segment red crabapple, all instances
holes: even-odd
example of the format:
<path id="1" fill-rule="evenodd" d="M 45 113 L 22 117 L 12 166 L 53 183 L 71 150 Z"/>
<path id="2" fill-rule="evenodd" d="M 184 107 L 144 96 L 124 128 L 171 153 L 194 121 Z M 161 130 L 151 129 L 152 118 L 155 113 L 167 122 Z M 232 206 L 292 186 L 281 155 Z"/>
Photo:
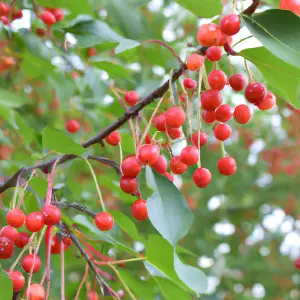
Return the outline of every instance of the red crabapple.
<path id="1" fill-rule="evenodd" d="M 42 229 L 42 228 L 44 224 L 44 216 L 39 212 L 33 212 L 26 216 L 25 223 L 27 230 L 31 232 L 37 232 Z"/>
<path id="2" fill-rule="evenodd" d="M 51 26 L 56 23 L 56 20 L 54 15 L 49 11 L 45 11 L 41 14 L 40 18 L 47 26 Z"/>
<path id="3" fill-rule="evenodd" d="M 80 123 L 76 120 L 70 120 L 65 123 L 65 127 L 68 132 L 72 134 L 78 132 L 78 131 L 80 128 Z"/>
<path id="4" fill-rule="evenodd" d="M 200 147 L 204 146 L 207 143 L 208 139 L 208 135 L 203 131 L 201 131 L 200 134 Z M 194 133 L 193 133 L 192 138 L 192 142 L 198 149 L 198 138 L 199 136 L 198 131 Z"/>
<path id="5" fill-rule="evenodd" d="M 233 74 L 229 79 L 229 83 L 233 90 L 236 91 L 242 91 L 246 85 L 247 84 L 247 80 L 244 74 L 238 73 L 237 74 Z"/>
<path id="6" fill-rule="evenodd" d="M 3 227 L 2 228 L 0 232 L 0 237 L 5 237 L 9 239 L 14 243 L 15 243 L 15 242 L 18 237 L 18 233 L 15 228 L 9 225 L 7 225 Z"/>
<path id="7" fill-rule="evenodd" d="M 13 241 L 5 237 L 1 236 L 0 237 L 0 259 L 8 259 L 12 257 L 14 252 L 14 248 Z"/>
<path id="8" fill-rule="evenodd" d="M 118 145 L 119 144 L 121 140 L 121 136 L 119 132 L 115 131 L 111 133 L 106 137 L 105 138 L 106 142 L 111 145 L 114 146 Z"/>
<path id="9" fill-rule="evenodd" d="M 124 176 L 129 178 L 133 178 L 137 177 L 141 170 L 141 164 L 140 164 L 135 156 L 130 156 L 123 161 L 121 165 L 121 169 Z"/>
<path id="10" fill-rule="evenodd" d="M 295 260 L 294 265 L 296 269 L 300 269 L 300 258 L 299 258 Z"/>
<path id="11" fill-rule="evenodd" d="M 211 88 L 211 89 L 220 91 L 221 90 L 224 88 L 227 82 L 227 77 L 225 73 L 223 71 L 219 70 L 214 70 L 210 72 L 208 76 L 208 82 Z"/>
<path id="12" fill-rule="evenodd" d="M 166 123 L 166 118 L 164 113 L 162 113 L 160 114 L 155 117 L 154 124 L 155 128 L 159 131 L 164 132 L 167 130 Z"/>
<path id="13" fill-rule="evenodd" d="M 276 97 L 272 92 L 268 91 L 267 92 L 264 98 L 257 106 L 260 110 L 268 110 L 272 108 L 276 103 Z"/>
<path id="14" fill-rule="evenodd" d="M 46 296 L 46 294 L 44 288 L 41 284 L 31 284 L 29 290 L 27 288 L 25 294 L 28 298 L 28 300 L 44 300 Z"/>
<path id="15" fill-rule="evenodd" d="M 139 96 L 137 92 L 133 91 L 129 91 L 125 93 L 124 98 L 125 102 L 130 106 L 134 106 L 139 100 Z"/>
<path id="16" fill-rule="evenodd" d="M 280 0 L 280 9 L 283 10 L 289 10 L 293 12 L 295 14 L 299 16 L 300 16 L 300 5 L 298 0 Z M 300 258 L 299 261 L 300 263 Z"/>
<path id="17" fill-rule="evenodd" d="M 10 6 L 5 2 L 1 2 L 0 5 L 0 15 L 8 17 L 10 10 Z"/>
<path id="18" fill-rule="evenodd" d="M 114 219 L 111 214 L 110 214 L 107 212 L 101 212 L 97 214 L 95 218 L 95 223 L 99 230 L 100 229 L 102 231 L 108 231 L 113 227 L 114 223 Z"/>
<path id="19" fill-rule="evenodd" d="M 210 172 L 208 169 L 204 168 L 199 168 L 194 172 L 193 176 L 193 180 L 196 185 L 200 188 L 204 188 L 204 187 L 208 186 L 211 181 L 212 177 Z"/>
<path id="20" fill-rule="evenodd" d="M 189 55 L 186 62 L 187 69 L 191 71 L 197 71 L 204 65 L 205 57 L 195 53 L 193 53 Z"/>
<path id="21" fill-rule="evenodd" d="M 8 273 L 13 284 L 13 289 L 14 291 L 18 291 L 22 289 L 25 283 L 25 279 L 23 275 L 20 271 L 12 271 Z"/>
<path id="22" fill-rule="evenodd" d="M 197 82 L 194 80 L 190 78 L 185 78 L 183 82 L 184 88 L 187 90 L 195 90 L 197 86 Z"/>
<path id="23" fill-rule="evenodd" d="M 92 47 L 88 49 L 88 54 L 87 52 L 88 57 L 92 57 L 97 55 L 97 52 L 95 48 L 93 47 Z"/>
<path id="24" fill-rule="evenodd" d="M 240 18 L 238 15 L 234 14 L 230 14 L 221 18 L 220 25 L 221 31 L 227 35 L 229 36 L 234 35 L 239 32 L 240 28 Z"/>
<path id="25" fill-rule="evenodd" d="M 25 272 L 30 273 L 32 269 L 32 272 L 33 274 L 38 272 L 40 269 L 42 264 L 40 259 L 38 255 L 34 254 L 27 254 L 27 255 L 23 257 L 22 262 L 22 268 L 23 268 Z"/>
<path id="26" fill-rule="evenodd" d="M 181 107 L 175 106 L 171 107 L 170 107 L 165 114 L 166 119 L 166 123 L 168 127 L 173 127 L 178 128 L 183 125 L 186 119 L 186 115 L 184 111 Z"/>
<path id="27" fill-rule="evenodd" d="M 200 45 L 201 44 L 203 46 L 208 47 L 216 45 L 220 42 L 221 36 L 221 30 L 219 26 L 215 24 L 211 23 L 212 24 L 205 24 L 200 26 L 197 33 L 197 39 Z"/>
<path id="28" fill-rule="evenodd" d="M 64 18 L 64 14 L 63 10 L 59 8 L 56 8 L 52 10 L 52 12 L 56 20 L 56 22 L 59 22 L 63 20 Z"/>
<path id="29" fill-rule="evenodd" d="M 28 233 L 24 232 L 19 232 L 16 238 L 15 242 L 15 246 L 19 248 L 23 248 L 28 244 L 30 237 Z"/>
<path id="30" fill-rule="evenodd" d="M 214 130 L 214 134 L 217 140 L 224 141 L 230 137 L 231 133 L 231 128 L 228 124 L 224 124 L 222 123 L 217 125 Z"/>
<path id="31" fill-rule="evenodd" d="M 145 200 L 140 199 L 135 201 L 131 208 L 133 217 L 138 220 L 141 221 L 147 219 L 148 217 L 147 205 Z"/>
<path id="32" fill-rule="evenodd" d="M 251 117 L 251 115 L 250 108 L 245 104 L 241 104 L 236 107 L 234 111 L 234 118 L 237 123 L 244 124 L 248 123 Z"/>
<path id="33" fill-rule="evenodd" d="M 219 172 L 223 175 L 229 176 L 233 175 L 236 171 L 236 162 L 234 158 L 232 157 L 222 157 L 218 162 L 218 166 Z"/>
<path id="34" fill-rule="evenodd" d="M 206 57 L 209 61 L 214 62 L 219 61 L 221 59 L 222 55 L 222 51 L 220 47 L 216 46 L 213 46 L 209 47 L 206 51 Z"/>
<path id="35" fill-rule="evenodd" d="M 120 186 L 123 192 L 130 194 L 137 192 L 138 188 L 138 182 L 136 178 L 128 178 L 123 176 L 120 180 Z"/>
<path id="36" fill-rule="evenodd" d="M 171 171 L 175 174 L 182 174 L 187 170 L 188 166 L 182 162 L 180 156 L 174 156 L 170 161 L 170 167 Z"/>
<path id="37" fill-rule="evenodd" d="M 167 129 L 167 133 L 169 137 L 173 140 L 177 139 L 181 137 L 181 132 L 179 128 L 176 128 L 170 127 Z"/>
<path id="38" fill-rule="evenodd" d="M 174 180 L 174 176 L 171 174 L 167 172 L 162 175 L 165 176 L 169 181 L 173 182 Z"/>
<path id="39" fill-rule="evenodd" d="M 159 155 L 155 163 L 150 166 L 157 172 L 161 174 L 163 174 L 167 172 L 167 162 L 166 158 L 162 155 Z"/>
<path id="40" fill-rule="evenodd" d="M 138 158 L 141 163 L 145 165 L 153 165 L 156 161 L 158 158 L 160 153 L 160 149 L 158 145 L 144 144 L 146 145 L 142 145 L 138 150 Z"/>
<path id="41" fill-rule="evenodd" d="M 245 90 L 245 96 L 248 101 L 249 102 L 256 105 L 260 105 L 259 104 L 264 98 L 267 92 L 266 88 L 265 87 L 262 83 L 258 82 L 252 82 L 248 84 Z"/>
<path id="42" fill-rule="evenodd" d="M 215 122 L 216 120 L 215 111 L 211 111 L 207 110 L 204 109 L 202 112 L 202 117 L 203 121 L 209 124 L 211 124 Z"/>
<path id="43" fill-rule="evenodd" d="M 232 118 L 233 114 L 233 109 L 230 105 L 226 104 L 222 104 L 217 108 L 215 112 L 216 116 L 216 119 L 220 122 L 224 122 L 224 123 L 228 121 Z"/>
<path id="44" fill-rule="evenodd" d="M 202 108 L 205 110 L 213 111 L 219 106 L 222 104 L 222 96 L 220 92 L 221 91 L 211 90 L 205 90 L 201 95 L 201 100 Z"/>
<path id="45" fill-rule="evenodd" d="M 49 226 L 50 225 L 54 225 L 58 224 L 61 219 L 61 212 L 59 208 L 53 205 L 45 205 L 42 209 L 42 213 L 44 217 L 44 224 Z"/>
<path id="46" fill-rule="evenodd" d="M 199 150 L 194 146 L 186 146 L 186 147 L 182 149 L 180 156 L 181 161 L 185 164 L 189 166 L 193 165 L 197 163 L 199 158 Z"/>

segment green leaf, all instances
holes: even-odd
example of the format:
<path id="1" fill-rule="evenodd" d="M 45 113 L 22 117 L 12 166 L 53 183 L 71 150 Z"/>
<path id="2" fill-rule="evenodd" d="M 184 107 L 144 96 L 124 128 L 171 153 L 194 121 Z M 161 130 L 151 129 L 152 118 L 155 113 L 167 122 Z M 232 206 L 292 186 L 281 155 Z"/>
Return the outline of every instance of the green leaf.
<path id="1" fill-rule="evenodd" d="M 56 151 L 60 153 L 70 154 L 74 154 L 80 156 L 86 153 L 86 149 L 81 146 L 73 141 L 69 136 L 62 132 L 58 131 L 54 129 L 49 126 L 48 126 L 42 130 L 42 138 L 43 148 L 48 150 L 52 150 Z"/>
<path id="2" fill-rule="evenodd" d="M 50 76 L 48 79 L 50 84 L 54 89 L 59 100 L 65 102 L 69 101 L 69 100 L 73 94 L 76 87 L 74 80 L 67 79 L 66 77 L 59 73 L 57 75 L 57 72 L 54 76 Z"/>
<path id="3" fill-rule="evenodd" d="M 30 127 L 29 127 L 27 122 L 23 119 L 19 113 L 15 112 L 15 117 L 16 123 L 18 127 L 18 131 L 19 135 L 21 135 L 27 143 L 28 143 L 32 142 L 35 136 L 34 130 Z"/>
<path id="4" fill-rule="evenodd" d="M 31 212 L 39 211 L 40 209 L 39 203 L 38 203 L 37 199 L 33 193 L 29 192 L 25 194 L 24 201 L 24 205 L 26 209 L 26 214 L 33 213 Z"/>
<path id="5" fill-rule="evenodd" d="M 279 59 L 271 53 L 264 47 L 258 47 L 260 48 L 255 48 L 243 50 L 240 54 L 247 59 L 255 64 L 262 74 L 270 87 L 274 93 L 280 96 L 286 101 L 292 103 L 295 107 L 300 108 L 300 69 L 292 66 Z"/>
<path id="6" fill-rule="evenodd" d="M 13 287 L 12 282 L 8 274 L 1 269 L 0 272 L 0 282 L 1 296 L 1 300 L 11 300 L 13 296 Z"/>
<path id="7" fill-rule="evenodd" d="M 107 61 L 103 61 L 93 61 L 93 65 L 96 67 L 100 68 L 101 70 L 105 71 L 113 78 L 117 77 L 118 78 L 123 78 L 128 79 L 130 76 L 130 72 L 125 68 L 121 65 Z"/>
<path id="8" fill-rule="evenodd" d="M 113 49 L 117 44 L 116 52 L 117 54 L 129 49 L 139 46 L 141 44 L 138 42 L 133 40 L 127 39 L 121 36 L 107 25 L 105 22 L 99 21 L 88 20 L 88 21 L 77 22 L 71 27 L 65 29 L 66 31 L 74 34 L 78 41 L 77 46 L 82 48 L 91 47 L 95 45 L 105 44 L 110 45 Z"/>
<path id="9" fill-rule="evenodd" d="M 183 264 L 178 257 L 173 248 L 167 241 L 160 236 L 156 235 L 151 235 L 148 240 L 146 253 L 147 261 L 161 272 L 176 284 L 186 291 L 193 291 L 198 295 L 205 292 L 207 288 L 207 279 L 204 273 L 200 269 Z"/>
<path id="10" fill-rule="evenodd" d="M 171 281 L 165 278 L 156 276 L 154 278 L 157 282 L 161 290 L 161 292 L 165 297 L 168 300 L 180 299 L 181 300 L 190 300 L 191 298 L 190 294 L 182 289 L 176 285 Z"/>
<path id="11" fill-rule="evenodd" d="M 38 177 L 34 177 L 30 180 L 29 185 L 37 195 L 39 198 L 43 200 L 46 196 L 48 184 L 47 181 Z"/>
<path id="12" fill-rule="evenodd" d="M 185 8 L 198 17 L 210 18 L 215 16 L 222 13 L 222 4 L 220 0 L 200 0 L 202 1 L 196 0 L 176 0 L 176 2 Z"/>
<path id="13" fill-rule="evenodd" d="M 24 98 L 16 93 L 4 89 L 0 89 L 0 105 L 2 105 L 5 107 L 13 108 L 17 108 L 23 106 L 25 103 L 25 98 Z"/>
<path id="14" fill-rule="evenodd" d="M 251 17 L 248 15 L 243 15 L 242 17 L 247 27 L 254 36 L 273 54 L 280 59 L 294 66 L 300 67 L 300 30 L 296 30 L 300 28 L 300 18 L 290 11 L 273 9 L 274 10 L 268 10 L 259 14 L 256 14 Z"/>
<path id="15" fill-rule="evenodd" d="M 160 234 L 174 246 L 175 246 L 178 241 L 187 234 L 193 222 L 193 215 L 183 196 L 173 183 L 169 181 L 166 177 L 154 171 L 148 166 L 146 168 L 146 179 L 149 186 L 155 191 L 153 195 L 147 199 L 147 203 L 148 213 L 150 221 Z"/>

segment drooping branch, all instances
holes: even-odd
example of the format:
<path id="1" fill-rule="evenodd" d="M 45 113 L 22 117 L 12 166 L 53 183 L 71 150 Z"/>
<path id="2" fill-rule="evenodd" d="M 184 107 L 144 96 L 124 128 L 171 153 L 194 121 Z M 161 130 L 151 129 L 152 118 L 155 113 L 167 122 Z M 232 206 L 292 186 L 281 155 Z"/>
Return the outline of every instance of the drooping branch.
<path id="1" fill-rule="evenodd" d="M 167 80 L 158 88 L 145 97 L 137 104 L 126 111 L 125 114 L 109 125 L 96 135 L 93 137 L 82 143 L 83 147 L 87 148 L 97 143 L 101 142 L 104 138 L 117 129 L 123 125 L 130 119 L 134 117 L 146 106 L 153 102 L 157 99 L 162 97 L 169 89 L 169 80 Z M 2 193 L 8 189 L 16 186 L 17 181 L 19 174 L 29 173 L 31 171 L 35 169 L 40 169 L 47 168 L 53 165 L 58 158 L 60 158 L 59 163 L 60 164 L 74 159 L 78 156 L 71 154 L 67 154 L 60 156 L 56 157 L 51 160 L 47 162 L 38 164 L 27 168 L 22 168 L 0 185 L 0 193 Z M 101 158 L 101 161 L 94 156 L 89 156 L 88 158 L 102 162 L 115 168 L 120 174 L 120 170 L 116 163 L 107 159 Z M 173 82 L 177 80 L 183 73 L 186 69 L 186 65 L 182 65 L 178 70 L 173 73 L 172 78 Z"/>
<path id="2" fill-rule="evenodd" d="M 246 9 L 241 13 L 245 15 L 250 15 L 254 13 L 257 8 L 259 4 L 260 0 L 253 0 L 252 4 Z"/>
<path id="3" fill-rule="evenodd" d="M 96 214 L 91 211 L 86 207 L 77 203 L 70 203 L 60 202 L 54 201 L 56 202 L 52 202 L 51 204 L 64 208 L 72 208 L 87 214 L 93 218 L 95 218 Z"/>

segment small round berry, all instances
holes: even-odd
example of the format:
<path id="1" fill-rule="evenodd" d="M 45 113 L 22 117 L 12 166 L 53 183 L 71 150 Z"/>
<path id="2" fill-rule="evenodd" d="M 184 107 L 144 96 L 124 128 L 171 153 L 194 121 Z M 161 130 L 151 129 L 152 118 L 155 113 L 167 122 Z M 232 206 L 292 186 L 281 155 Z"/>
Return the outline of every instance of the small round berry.
<path id="1" fill-rule="evenodd" d="M 248 84 L 245 90 L 245 96 L 248 101 L 249 102 L 256 105 L 260 105 L 259 104 L 264 98 L 267 92 L 266 88 L 265 87 L 262 83 L 257 82 L 253 82 Z"/>
<path id="2" fill-rule="evenodd" d="M 1 63 L 1 67 L 6 70 L 10 69 L 14 64 L 15 66 L 15 59 L 13 57 L 5 56 L 4 58 L 3 56 Z"/>
<path id="3" fill-rule="evenodd" d="M 80 123 L 76 120 L 70 120 L 65 123 L 65 127 L 68 132 L 72 134 L 78 132 L 80 128 Z"/>
<path id="4" fill-rule="evenodd" d="M 210 72 L 208 76 L 208 82 L 211 88 L 212 89 L 220 91 L 221 90 L 224 88 L 227 82 L 227 77 L 225 73 L 223 71 L 219 70 L 214 70 Z"/>
<path id="5" fill-rule="evenodd" d="M 224 141 L 230 137 L 231 133 L 231 127 L 227 124 L 219 124 L 215 127 L 214 132 L 215 138 L 221 141 Z"/>
<path id="6" fill-rule="evenodd" d="M 148 217 L 147 205 L 145 200 L 140 200 L 142 199 L 135 201 L 131 208 L 133 217 L 138 220 L 141 221 L 147 219 Z"/>
<path id="7" fill-rule="evenodd" d="M 9 211 L 6 217 L 7 223 L 11 226 L 15 228 L 18 228 L 22 226 L 25 222 L 25 213 L 21 210 L 16 208 Z"/>
<path id="8" fill-rule="evenodd" d="M 242 105 L 239 105 L 235 108 L 234 113 L 233 115 L 236 122 L 241 124 L 245 124 L 248 123 L 251 117 L 251 112 L 249 107 L 245 104 L 240 104 Z"/>
<path id="9" fill-rule="evenodd" d="M 233 90 L 236 91 L 242 91 L 246 85 L 247 84 L 247 80 L 245 75 L 241 73 L 236 73 L 238 74 L 233 74 L 229 79 L 229 83 Z"/>
<path id="10" fill-rule="evenodd" d="M 162 155 L 159 155 L 159 156 L 154 164 L 150 166 L 155 170 L 155 171 L 161 174 L 163 174 L 167 172 L 167 168 L 168 166 L 166 158 Z"/>
<path id="11" fill-rule="evenodd" d="M 36 273 L 40 270 L 41 266 L 41 261 L 38 255 L 34 254 L 28 254 L 23 258 L 22 263 L 22 268 L 23 268 L 25 272 L 30 273 L 32 268 L 32 274 Z"/>
<path id="12" fill-rule="evenodd" d="M 167 172 L 162 175 L 165 176 L 169 181 L 173 182 L 174 180 L 174 176 L 171 174 Z"/>
<path id="13" fill-rule="evenodd" d="M 268 91 L 267 92 L 264 98 L 257 106 L 260 110 L 268 110 L 272 108 L 276 103 L 276 97 L 272 92 Z"/>
<path id="14" fill-rule="evenodd" d="M 230 14 L 223 17 L 222 18 L 220 22 L 220 27 L 222 32 L 229 36 L 234 35 L 239 32 L 240 28 L 240 18 L 238 15 L 234 14 Z"/>
<path id="15" fill-rule="evenodd" d="M 203 46 L 208 47 L 216 45 L 220 42 L 221 36 L 222 33 L 220 27 L 217 25 L 212 23 L 210 24 L 205 24 L 200 26 L 197 33 L 197 39 L 200 45 L 201 44 Z"/>
<path id="16" fill-rule="evenodd" d="M 219 122 L 224 122 L 224 123 L 228 121 L 232 118 L 233 114 L 233 109 L 230 105 L 226 104 L 222 104 L 217 108 L 215 112 L 216 118 Z"/>
<path id="17" fill-rule="evenodd" d="M 42 228 L 44 224 L 44 216 L 39 212 L 33 212 L 26 216 L 25 223 L 27 230 L 31 232 L 37 232 L 42 229 Z"/>
<path id="18" fill-rule="evenodd" d="M 164 132 L 167 130 L 166 123 L 166 118 L 164 113 L 163 113 L 159 114 L 159 115 L 155 117 L 154 124 L 155 128 L 159 131 Z"/>
<path id="19" fill-rule="evenodd" d="M 20 271 L 13 271 L 8 273 L 12 281 L 13 285 L 13 289 L 15 292 L 21 290 L 23 287 L 25 283 L 25 279 L 23 275 Z"/>
<path id="20" fill-rule="evenodd" d="M 14 247 L 13 243 L 10 239 L 1 236 L 0 239 L 0 259 L 8 259 L 12 257 L 14 252 Z"/>
<path id="21" fill-rule="evenodd" d="M 229 45 L 233 44 L 232 43 L 232 39 L 231 35 L 230 37 L 225 34 L 222 31 L 221 33 L 221 37 L 219 41 L 215 46 L 219 46 L 219 47 L 223 46 L 227 43 Z"/>
<path id="22" fill-rule="evenodd" d="M 141 164 L 140 164 L 135 156 L 130 156 L 123 161 L 121 165 L 121 169 L 124 176 L 128 178 L 133 178 L 137 177 L 141 170 Z"/>
<path id="23" fill-rule="evenodd" d="M 64 14 L 63 10 L 59 8 L 56 8 L 52 10 L 52 12 L 56 20 L 56 22 L 59 22 L 63 20 L 64 18 Z"/>
<path id="24" fill-rule="evenodd" d="M 223 175 L 229 176 L 233 175 L 236 171 L 236 162 L 234 158 L 232 157 L 222 157 L 218 162 L 218 166 L 219 172 Z"/>
<path id="25" fill-rule="evenodd" d="M 204 65 L 205 57 L 195 53 L 193 53 L 189 55 L 186 62 L 187 69 L 191 71 L 197 71 Z"/>
<path id="26" fill-rule="evenodd" d="M 28 233 L 24 232 L 19 232 L 17 237 L 16 238 L 15 242 L 15 246 L 19 248 L 23 248 L 28 244 L 30 237 Z"/>
<path id="27" fill-rule="evenodd" d="M 216 120 L 215 111 L 211 111 L 207 110 L 204 109 L 202 112 L 202 117 L 203 121 L 209 124 L 211 124 L 215 122 Z"/>
<path id="28" fill-rule="evenodd" d="M 14 241 L 16 241 L 18 237 L 18 233 L 15 228 L 9 225 L 8 225 L 6 226 L 5 226 L 1 229 L 0 234 L 1 237 L 5 237 L 9 239 L 14 243 L 16 242 Z"/>
<path id="29" fill-rule="evenodd" d="M 184 88 L 187 90 L 195 90 L 197 86 L 197 82 L 194 80 L 190 78 L 185 78 L 183 82 Z"/>
<path id="30" fill-rule="evenodd" d="M 204 188 L 204 187 L 208 186 L 211 181 L 212 177 L 210 172 L 208 169 L 204 168 L 199 168 L 194 172 L 193 176 L 193 180 L 196 185 L 200 188 Z"/>
<path id="31" fill-rule="evenodd" d="M 121 140 L 121 136 L 119 132 L 115 131 L 111 133 L 106 137 L 105 138 L 106 142 L 111 145 L 114 146 L 118 145 L 119 144 Z"/>
<path id="32" fill-rule="evenodd" d="M 22 10 L 20 10 L 14 9 L 12 13 L 12 18 L 13 20 L 20 19 L 23 17 L 23 13 Z"/>
<path id="33" fill-rule="evenodd" d="M 300 269 L 300 258 L 299 258 L 295 260 L 294 265 L 296 269 Z"/>
<path id="34" fill-rule="evenodd" d="M 178 128 L 183 125 L 186 119 L 186 115 L 184 111 L 181 107 L 175 106 L 173 106 L 168 109 L 165 115 L 166 119 L 166 123 L 168 127 L 173 127 Z"/>
<path id="35" fill-rule="evenodd" d="M 60 240 L 58 240 L 56 234 L 55 237 L 54 235 L 52 239 L 51 237 L 51 251 L 50 249 L 51 255 L 60 254 L 61 250 L 60 248 L 61 244 Z M 64 251 L 68 250 L 67 249 L 67 247 L 64 243 Z"/>
<path id="36" fill-rule="evenodd" d="M 72 243 L 73 243 L 71 239 L 67 237 L 64 237 L 63 239 L 63 243 L 68 247 L 72 245 Z"/>
<path id="37" fill-rule="evenodd" d="M 123 192 L 130 194 L 137 192 L 138 188 L 138 182 L 136 178 L 128 178 L 123 176 L 120 180 L 120 186 Z"/>
<path id="38" fill-rule="evenodd" d="M 25 294 L 28 298 L 28 300 L 44 300 L 46 296 L 46 294 L 44 288 L 41 284 L 31 284 L 29 290 L 27 288 Z"/>
<path id="39" fill-rule="evenodd" d="M 56 20 L 54 15 L 49 11 L 45 11 L 41 14 L 40 18 L 47 26 L 51 26 L 56 23 Z"/>
<path id="40" fill-rule="evenodd" d="M 10 10 L 10 6 L 5 2 L 1 2 L 0 5 L 0 15 L 8 17 Z"/>
<path id="41" fill-rule="evenodd" d="M 213 90 L 207 90 L 201 94 L 201 100 L 202 108 L 205 110 L 213 111 L 219 106 L 222 104 L 222 96 L 220 92 L 221 91 Z"/>
<path id="42" fill-rule="evenodd" d="M 99 230 L 100 229 L 102 231 L 108 231 L 113 228 L 114 223 L 114 219 L 111 214 L 110 214 L 107 212 L 101 212 L 97 214 L 95 218 L 95 223 Z"/>
<path id="43" fill-rule="evenodd" d="M 50 225 L 54 225 L 58 224 L 61 219 L 62 214 L 59 208 L 53 205 L 45 205 L 42 209 L 42 213 L 44 217 L 44 224 L 49 226 Z"/>
<path id="44" fill-rule="evenodd" d="M 185 103 L 186 102 L 188 98 L 188 94 L 186 93 L 180 93 L 179 98 L 179 100 L 183 103 Z"/>
<path id="45" fill-rule="evenodd" d="M 41 37 L 44 37 L 46 34 L 46 30 L 42 28 L 37 28 L 36 30 L 36 34 Z"/>
<path id="46" fill-rule="evenodd" d="M 209 61 L 214 62 L 219 61 L 221 59 L 222 55 L 222 51 L 220 47 L 214 46 L 212 46 L 207 49 L 205 55 L 206 53 L 206 57 Z"/>
<path id="47" fill-rule="evenodd" d="M 7 16 L 2 16 L 1 15 L 0 20 L 4 25 L 9 25 L 9 20 Z"/>
<path id="48" fill-rule="evenodd" d="M 170 127 L 167 129 L 167 133 L 169 137 L 173 140 L 180 138 L 182 133 L 181 132 L 179 128 L 176 128 Z"/>
<path id="49" fill-rule="evenodd" d="M 186 147 L 182 149 L 180 156 L 181 161 L 185 164 L 189 166 L 193 165 L 197 163 L 199 158 L 199 150 L 194 146 L 186 146 Z"/>
<path id="50" fill-rule="evenodd" d="M 182 162 L 180 156 L 175 156 L 171 159 L 170 163 L 170 167 L 171 171 L 175 174 L 182 174 L 187 170 L 188 166 Z"/>
<path id="51" fill-rule="evenodd" d="M 89 48 L 87 53 L 88 57 L 92 57 L 97 55 L 97 52 L 95 48 L 91 47 L 92 48 Z"/>
<path id="52" fill-rule="evenodd" d="M 150 165 L 154 164 L 158 158 L 160 153 L 160 150 L 158 145 L 154 145 L 148 144 L 141 146 L 138 150 L 138 158 L 141 163 L 145 165 L 147 164 Z"/>
<path id="53" fill-rule="evenodd" d="M 200 147 L 204 146 L 207 143 L 208 139 L 208 135 L 203 131 L 201 131 L 200 134 Z M 192 136 L 192 142 L 198 149 L 198 139 L 199 135 L 198 132 L 195 132 Z"/>
<path id="54" fill-rule="evenodd" d="M 134 106 L 139 100 L 139 96 L 137 92 L 133 91 L 129 91 L 125 93 L 124 98 L 125 102 L 130 106 Z"/>

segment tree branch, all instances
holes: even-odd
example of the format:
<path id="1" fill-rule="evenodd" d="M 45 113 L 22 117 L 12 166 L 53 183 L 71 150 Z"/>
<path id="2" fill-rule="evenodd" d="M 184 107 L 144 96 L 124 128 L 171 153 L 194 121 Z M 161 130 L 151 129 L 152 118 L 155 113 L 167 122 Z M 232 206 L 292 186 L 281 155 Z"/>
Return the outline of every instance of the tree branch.
<path id="1" fill-rule="evenodd" d="M 241 13 L 245 15 L 250 15 L 254 13 L 258 6 L 260 1 L 258 0 L 253 0 L 252 4 L 246 9 Z"/>
<path id="2" fill-rule="evenodd" d="M 66 208 L 73 208 L 77 210 L 87 214 L 93 218 L 95 218 L 96 214 L 91 211 L 86 207 L 77 203 L 68 203 L 53 201 L 51 204 L 61 207 Z"/>

